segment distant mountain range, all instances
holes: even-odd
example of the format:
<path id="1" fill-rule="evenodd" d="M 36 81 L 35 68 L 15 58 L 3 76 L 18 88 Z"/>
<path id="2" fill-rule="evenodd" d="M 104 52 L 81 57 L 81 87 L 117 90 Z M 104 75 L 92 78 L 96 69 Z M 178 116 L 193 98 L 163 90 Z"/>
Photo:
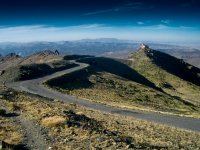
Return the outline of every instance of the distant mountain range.
<path id="1" fill-rule="evenodd" d="M 109 57 L 124 58 L 128 57 L 130 53 L 136 50 L 140 43 L 128 40 L 123 40 L 108 38 L 103 38 L 101 39 L 86 39 L 75 41 L 71 41 L 49 42 L 41 42 L 19 43 L 0 43 L 0 55 L 6 55 L 9 53 L 15 53 L 22 56 L 27 56 L 43 50 L 57 50 L 65 54 L 83 54 L 87 55 L 104 56 Z M 189 47 L 166 44 L 162 44 L 146 42 L 152 48 L 169 54 L 176 57 L 184 60 L 200 68 L 200 50 Z"/>
<path id="2" fill-rule="evenodd" d="M 60 52 L 74 54 L 82 54 L 99 55 L 107 52 L 114 51 L 127 50 L 131 51 L 135 49 L 137 47 L 137 43 L 132 43 L 134 42 L 120 40 L 110 39 L 89 40 L 88 40 L 86 38 L 85 40 L 73 41 L 50 42 L 40 42 L 20 43 L 0 43 L 0 54 L 5 55 L 9 53 L 13 52 L 19 55 L 26 56 L 42 50 L 59 50 Z"/>

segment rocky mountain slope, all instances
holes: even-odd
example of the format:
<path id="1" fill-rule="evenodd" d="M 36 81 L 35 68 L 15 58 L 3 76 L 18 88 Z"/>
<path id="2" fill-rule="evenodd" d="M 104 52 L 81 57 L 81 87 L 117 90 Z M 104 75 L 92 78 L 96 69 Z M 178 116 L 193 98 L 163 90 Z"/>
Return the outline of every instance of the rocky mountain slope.
<path id="1" fill-rule="evenodd" d="M 156 84 L 156 86 L 161 88 L 166 92 L 169 94 L 179 97 L 183 98 L 184 100 L 199 104 L 200 104 L 200 97 L 199 93 L 200 87 L 199 88 L 200 82 L 200 69 L 189 64 L 185 62 L 181 59 L 178 59 L 174 57 L 164 53 L 148 48 L 143 48 L 145 49 L 140 48 L 138 51 L 130 55 L 127 64 L 137 71 L 142 75 L 152 82 Z"/>
<path id="2" fill-rule="evenodd" d="M 1 72 L 0 80 L 4 82 L 14 81 L 31 79 L 34 78 L 43 76 L 60 70 L 75 66 L 74 64 L 70 63 L 66 60 L 63 60 L 63 56 L 59 55 L 54 52 L 49 50 L 45 50 L 26 57 L 21 57 L 13 53 L 1 58 L 0 62 Z"/>
<path id="3" fill-rule="evenodd" d="M 77 61 L 91 64 L 87 69 L 81 70 L 49 81 L 46 83 L 50 86 L 68 94 L 82 98 L 120 107 L 136 108 L 180 114 L 185 115 L 191 115 L 197 117 L 199 116 L 200 107 L 199 92 L 200 88 L 198 83 L 199 79 L 199 69 L 167 54 L 161 53 L 157 51 L 154 51 L 148 48 L 140 49 L 129 57 L 129 59 L 114 59 L 101 57 L 83 58 Z"/>

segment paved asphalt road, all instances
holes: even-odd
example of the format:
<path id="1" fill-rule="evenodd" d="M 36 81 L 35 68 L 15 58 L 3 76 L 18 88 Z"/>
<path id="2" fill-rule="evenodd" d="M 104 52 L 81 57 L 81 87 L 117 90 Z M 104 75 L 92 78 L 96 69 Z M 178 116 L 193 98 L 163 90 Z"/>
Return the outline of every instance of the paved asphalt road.
<path id="1" fill-rule="evenodd" d="M 25 91 L 34 94 L 53 99 L 58 99 L 68 103 L 74 103 L 78 105 L 84 106 L 91 109 L 109 113 L 114 114 L 118 114 L 120 115 L 133 117 L 149 121 L 167 125 L 185 129 L 200 132 L 200 119 L 189 118 L 185 117 L 181 117 L 173 115 L 169 115 L 152 112 L 147 112 L 136 110 L 131 110 L 113 107 L 98 103 L 80 99 L 64 94 L 61 93 L 52 89 L 45 88 L 41 83 L 42 83 L 47 80 L 78 70 L 85 68 L 89 65 L 87 64 L 82 63 L 74 62 L 79 65 L 79 66 L 52 74 L 41 78 L 30 80 L 19 82 L 9 83 L 5 84 L 10 88 L 21 91 Z"/>

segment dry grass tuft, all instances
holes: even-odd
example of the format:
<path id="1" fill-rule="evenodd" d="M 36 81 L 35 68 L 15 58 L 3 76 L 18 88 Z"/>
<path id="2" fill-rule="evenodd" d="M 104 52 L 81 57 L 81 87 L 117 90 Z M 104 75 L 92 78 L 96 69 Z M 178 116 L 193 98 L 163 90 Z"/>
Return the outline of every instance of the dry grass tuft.
<path id="1" fill-rule="evenodd" d="M 41 124 L 46 127 L 51 127 L 49 128 L 53 127 L 56 127 L 64 125 L 66 122 L 66 118 L 62 116 L 50 116 L 52 117 L 47 117 L 43 119 L 42 118 Z"/>
<path id="2" fill-rule="evenodd" d="M 9 110 L 14 111 L 21 111 L 22 109 L 23 108 L 19 105 L 14 103 L 10 103 L 9 108 L 8 106 Z"/>
<path id="3" fill-rule="evenodd" d="M 14 144 L 19 144 L 17 143 L 21 142 L 23 136 L 22 135 L 22 134 L 17 131 L 17 127 L 12 125 L 10 121 L 9 120 L 2 117 L 0 117 L 0 140 L 7 142 L 5 143 Z"/>

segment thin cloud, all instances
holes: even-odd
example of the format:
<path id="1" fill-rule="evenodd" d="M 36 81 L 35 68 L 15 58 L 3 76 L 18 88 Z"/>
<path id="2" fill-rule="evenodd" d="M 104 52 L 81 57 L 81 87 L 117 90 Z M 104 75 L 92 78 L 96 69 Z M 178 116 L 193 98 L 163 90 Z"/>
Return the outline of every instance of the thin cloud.
<path id="1" fill-rule="evenodd" d="M 138 21 L 137 24 L 139 25 L 143 25 L 145 23 L 141 21 Z"/>
<path id="2" fill-rule="evenodd" d="M 66 29 L 73 28 L 86 29 L 98 28 L 105 27 L 105 25 L 103 24 L 82 24 L 84 25 L 70 26 L 63 27 L 60 29 Z M 55 27 L 58 28 L 60 27 Z"/>
<path id="3" fill-rule="evenodd" d="M 158 25 L 144 26 L 140 28 L 147 29 L 153 29 L 151 30 L 155 29 L 153 30 L 157 29 L 155 30 L 167 29 L 172 28 L 163 24 L 158 24 Z"/>
<path id="4" fill-rule="evenodd" d="M 124 4 L 124 7 L 129 8 L 139 9 L 143 7 L 144 5 L 144 3 L 140 2 L 131 2 L 133 3 L 128 3 Z"/>
<path id="5" fill-rule="evenodd" d="M 4 32 L 6 33 L 7 31 L 8 33 L 15 32 L 25 32 L 40 31 L 40 30 L 44 31 L 48 30 L 49 31 L 59 31 L 75 29 L 89 29 L 102 28 L 107 27 L 103 24 L 84 24 L 80 25 L 70 26 L 58 27 L 42 25 L 36 25 L 20 26 L 11 26 L 13 27 L 2 26 L 0 27 L 0 31 L 1 33 Z"/>
<path id="6" fill-rule="evenodd" d="M 79 37 L 82 38 L 90 35 L 94 36 L 96 35 L 92 35 L 93 31 L 104 30 L 108 28 L 104 25 L 102 24 L 82 24 L 84 25 L 66 26 L 62 27 L 58 27 L 42 25 L 19 26 L 7 27 L 0 27 L 0 42 L 19 41 L 25 42 L 30 41 L 57 41 L 66 39 L 75 39 Z"/>
<path id="7" fill-rule="evenodd" d="M 171 20 L 167 19 L 165 20 L 161 20 L 161 23 L 168 24 L 172 23 L 171 22 Z"/>
<path id="8" fill-rule="evenodd" d="M 127 3 L 119 7 L 115 7 L 113 8 L 107 9 L 96 11 L 90 12 L 83 14 L 83 16 L 87 16 L 100 14 L 105 13 L 112 12 L 116 12 L 128 10 L 132 10 L 147 9 L 152 9 L 156 7 L 153 5 L 149 5 L 149 6 L 144 3 L 140 2 L 134 2 L 132 3 Z"/>
<path id="9" fill-rule="evenodd" d="M 82 15 L 87 16 L 99 14 L 110 12 L 116 12 L 120 11 L 121 8 L 116 8 L 118 7 L 115 8 L 102 10 L 91 12 L 84 14 Z"/>
<path id="10" fill-rule="evenodd" d="M 0 31 L 3 32 L 3 31 L 6 32 L 20 32 L 18 31 L 22 32 L 27 31 L 40 29 L 46 27 L 43 25 L 33 25 L 29 26 L 13 26 L 15 27 L 11 26 L 7 27 L 9 26 L 2 26 L 0 27 Z"/>
<path id="11" fill-rule="evenodd" d="M 135 10 L 140 9 L 152 9 L 156 7 L 155 5 L 149 5 L 143 2 L 130 2 L 132 3 L 126 3 L 124 6 L 128 7 L 126 8 L 137 9 Z"/>
<path id="12" fill-rule="evenodd" d="M 137 29 L 152 30 L 184 30 L 188 29 L 186 30 L 191 29 L 189 30 L 194 29 L 193 27 L 183 26 L 171 26 L 164 24 L 158 24 L 156 25 L 152 25 L 144 26 L 146 25 L 141 26 L 137 27 L 139 26 L 132 26 L 132 28 Z"/>

